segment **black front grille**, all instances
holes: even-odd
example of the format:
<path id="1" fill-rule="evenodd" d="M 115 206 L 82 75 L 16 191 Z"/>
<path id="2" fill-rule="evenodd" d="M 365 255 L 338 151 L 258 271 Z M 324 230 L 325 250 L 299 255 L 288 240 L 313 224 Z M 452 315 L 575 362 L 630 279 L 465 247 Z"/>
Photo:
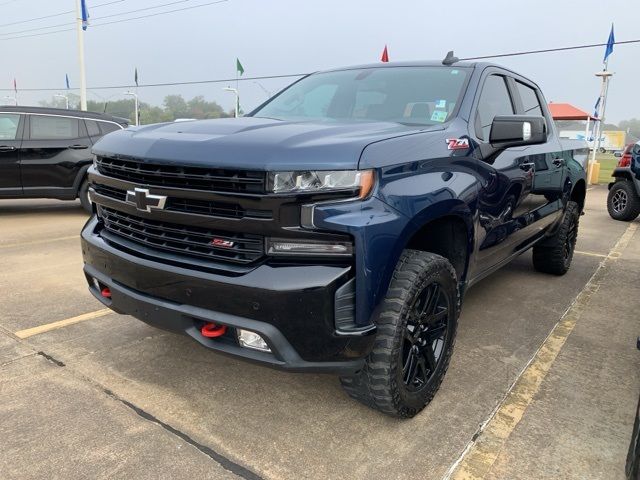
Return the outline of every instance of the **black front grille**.
<path id="1" fill-rule="evenodd" d="M 111 233 L 141 245 L 159 250 L 218 261 L 246 264 L 260 259 L 264 254 L 264 236 L 216 231 L 207 228 L 182 225 L 146 219 L 101 206 L 98 206 L 98 212 L 106 230 Z"/>
<path id="2" fill-rule="evenodd" d="M 175 188 L 194 189 L 221 192 L 254 193 L 256 194 L 265 193 L 265 173 L 257 171 L 196 167 L 141 162 L 129 159 L 115 158 L 99 156 L 96 161 L 98 171 L 104 175 L 129 181 L 142 185 L 155 185 Z"/>
<path id="3" fill-rule="evenodd" d="M 166 203 L 164 210 L 218 217 L 240 219 L 246 217 L 264 219 L 272 219 L 272 214 L 271 210 L 249 209 L 245 209 L 238 204 L 205 200 L 169 197 Z M 121 201 L 126 201 L 127 194 L 126 190 L 120 189 L 105 185 L 95 184 L 91 186 L 98 194 Z"/>

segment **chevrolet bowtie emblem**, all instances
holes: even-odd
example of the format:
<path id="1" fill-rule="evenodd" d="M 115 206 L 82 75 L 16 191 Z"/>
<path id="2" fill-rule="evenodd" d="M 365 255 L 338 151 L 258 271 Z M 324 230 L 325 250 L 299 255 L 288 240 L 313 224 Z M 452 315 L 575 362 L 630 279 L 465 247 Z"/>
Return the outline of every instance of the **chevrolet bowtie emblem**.
<path id="1" fill-rule="evenodd" d="M 148 189 L 138 188 L 134 188 L 136 189 L 127 191 L 126 202 L 136 206 L 137 210 L 149 212 L 153 209 L 164 209 L 167 198 L 166 196 L 150 194 Z"/>

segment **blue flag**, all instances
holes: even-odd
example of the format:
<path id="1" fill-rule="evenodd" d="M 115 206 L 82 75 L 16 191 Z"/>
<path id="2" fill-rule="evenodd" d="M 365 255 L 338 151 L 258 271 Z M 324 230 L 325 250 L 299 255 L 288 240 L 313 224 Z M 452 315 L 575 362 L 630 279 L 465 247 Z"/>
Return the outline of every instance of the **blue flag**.
<path id="1" fill-rule="evenodd" d="M 608 57 L 613 51 L 614 46 L 615 42 L 614 31 L 614 27 L 612 23 L 611 29 L 606 48 L 604 56 L 603 63 L 607 61 Z"/>
<path id="2" fill-rule="evenodd" d="M 68 74 L 65 74 L 66 85 L 66 89 L 69 90 L 70 88 L 70 86 Z"/>
<path id="3" fill-rule="evenodd" d="M 594 107 L 594 113 L 593 117 L 597 119 L 598 117 L 599 109 L 601 98 L 602 97 L 598 97 Z"/>
<path id="4" fill-rule="evenodd" d="M 82 28 L 85 32 L 86 31 L 89 24 L 89 15 L 85 0 L 81 0 L 81 8 Z"/>

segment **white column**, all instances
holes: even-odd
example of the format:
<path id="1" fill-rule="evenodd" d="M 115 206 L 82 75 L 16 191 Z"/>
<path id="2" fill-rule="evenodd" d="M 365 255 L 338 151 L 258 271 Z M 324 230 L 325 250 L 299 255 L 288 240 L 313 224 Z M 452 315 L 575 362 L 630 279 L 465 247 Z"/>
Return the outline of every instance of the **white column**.
<path id="1" fill-rule="evenodd" d="M 78 44 L 78 57 L 80 72 L 80 104 L 81 110 L 86 111 L 87 109 L 87 100 L 86 83 L 85 64 L 84 41 L 84 32 L 82 28 L 82 23 L 81 0 L 76 0 L 76 21 Z"/>

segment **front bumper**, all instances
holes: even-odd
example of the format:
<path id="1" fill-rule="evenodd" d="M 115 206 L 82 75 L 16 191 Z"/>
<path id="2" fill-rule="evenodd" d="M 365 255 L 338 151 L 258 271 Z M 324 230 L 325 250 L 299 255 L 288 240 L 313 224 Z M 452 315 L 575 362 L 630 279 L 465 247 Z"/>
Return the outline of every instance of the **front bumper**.
<path id="1" fill-rule="evenodd" d="M 320 265 L 296 266 L 273 266 L 264 264 L 244 274 L 228 276 L 187 269 L 134 256 L 110 245 L 96 231 L 98 221 L 93 217 L 81 232 L 85 274 L 92 294 L 104 304 L 119 313 L 128 314 L 156 327 L 190 336 L 206 348 L 276 368 L 297 371 L 323 372 L 350 375 L 361 369 L 375 339 L 375 326 L 370 326 L 347 332 L 337 330 L 334 319 L 334 301 L 336 290 L 348 280 L 351 267 Z M 270 353 L 240 347 L 236 339 L 236 328 L 254 331 L 263 337 L 271 349 Z M 229 327 L 225 336 L 211 339 L 201 335 L 200 327 L 209 321 Z M 93 284 L 93 278 L 111 290 L 111 299 L 103 298 Z"/>

